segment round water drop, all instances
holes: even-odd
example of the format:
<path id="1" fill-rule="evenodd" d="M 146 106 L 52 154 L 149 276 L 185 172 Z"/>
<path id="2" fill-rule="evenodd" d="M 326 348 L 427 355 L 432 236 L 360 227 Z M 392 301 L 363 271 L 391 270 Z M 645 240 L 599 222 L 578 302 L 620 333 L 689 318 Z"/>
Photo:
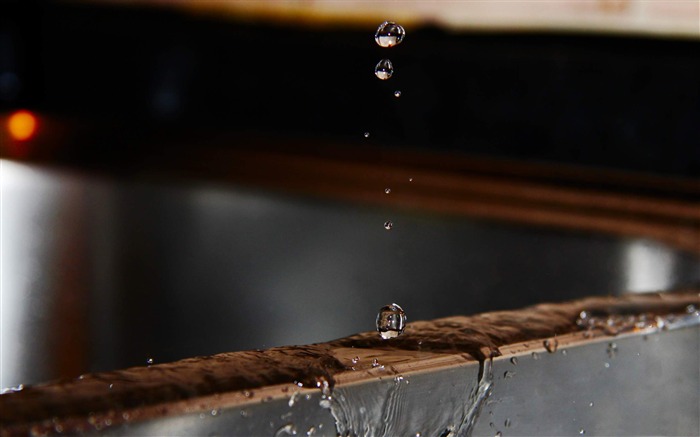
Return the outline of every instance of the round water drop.
<path id="1" fill-rule="evenodd" d="M 394 93 L 394 95 L 397 99 L 398 98 L 401 96 L 402 92 L 400 90 L 396 90 Z"/>
<path id="2" fill-rule="evenodd" d="M 366 138 L 368 138 L 370 135 L 370 133 L 368 132 L 364 132 L 363 136 Z"/>
<path id="3" fill-rule="evenodd" d="M 406 320 L 406 316 L 403 310 L 399 305 L 392 303 L 393 304 L 382 307 L 379 312 L 376 319 L 376 328 L 382 338 L 386 340 L 397 337 L 402 334 L 405 328 Z"/>
<path id="4" fill-rule="evenodd" d="M 375 40 L 378 45 L 385 48 L 389 48 L 397 45 L 401 43 L 405 36 L 405 29 L 400 25 L 391 21 L 384 21 L 377 29 L 375 36 Z"/>
<path id="5" fill-rule="evenodd" d="M 387 80 L 392 76 L 394 71 L 392 62 L 387 59 L 381 59 L 375 67 L 375 74 L 379 79 L 383 80 Z"/>
<path id="6" fill-rule="evenodd" d="M 393 222 L 389 220 L 384 223 L 384 228 L 387 230 L 391 230 L 393 227 Z"/>
<path id="7" fill-rule="evenodd" d="M 534 360 L 539 360 L 539 356 L 536 352 L 532 352 L 532 354 L 531 355 Z"/>
<path id="8" fill-rule="evenodd" d="M 557 350 L 558 346 L 558 341 L 555 337 L 551 339 L 547 339 L 543 342 L 544 346 L 549 353 L 553 353 Z"/>
<path id="9" fill-rule="evenodd" d="M 154 359 L 150 357 L 148 358 L 147 358 L 146 362 L 149 366 L 153 364 L 154 364 Z"/>
<path id="10" fill-rule="evenodd" d="M 609 343 L 607 347 L 606 352 L 609 358 L 613 359 L 616 355 L 618 350 L 616 343 Z"/>
<path id="11" fill-rule="evenodd" d="M 384 192 L 386 193 L 384 194 L 390 194 L 391 192 L 391 188 L 385 188 Z"/>
<path id="12" fill-rule="evenodd" d="M 413 178 L 411 176 L 409 179 L 409 182 L 413 182 Z"/>
<path id="13" fill-rule="evenodd" d="M 588 403 L 589 407 L 593 407 L 594 406 L 594 402 L 592 401 Z"/>
<path id="14" fill-rule="evenodd" d="M 585 433 L 585 431 L 582 427 L 579 431 L 580 436 L 581 435 L 584 435 Z"/>
<path id="15" fill-rule="evenodd" d="M 517 365 L 518 361 L 517 357 L 511 357 L 510 361 L 512 365 Z"/>
<path id="16" fill-rule="evenodd" d="M 379 359 L 374 358 L 372 362 L 372 367 L 379 367 L 380 365 L 379 361 L 377 360 Z"/>

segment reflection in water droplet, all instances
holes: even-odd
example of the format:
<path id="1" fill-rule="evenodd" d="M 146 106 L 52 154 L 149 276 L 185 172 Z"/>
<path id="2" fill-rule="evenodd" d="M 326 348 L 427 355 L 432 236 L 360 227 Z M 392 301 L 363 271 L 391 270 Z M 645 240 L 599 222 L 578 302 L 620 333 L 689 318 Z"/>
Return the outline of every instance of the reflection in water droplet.
<path id="1" fill-rule="evenodd" d="M 296 427 L 293 423 L 289 423 L 279 428 L 275 433 L 275 437 L 277 437 L 289 435 L 296 435 L 297 433 Z"/>
<path id="2" fill-rule="evenodd" d="M 384 192 L 386 193 L 384 194 L 389 194 L 391 193 L 391 189 L 389 188 L 385 188 Z"/>
<path id="3" fill-rule="evenodd" d="M 510 360 L 511 364 L 516 365 L 517 365 L 518 361 L 517 357 L 511 357 Z"/>
<path id="4" fill-rule="evenodd" d="M 375 34 L 375 40 L 378 45 L 385 48 L 389 48 L 397 45 L 401 43 L 405 36 L 405 29 L 400 25 L 391 21 L 386 21 L 379 25 Z"/>
<path id="5" fill-rule="evenodd" d="M 351 360 L 353 364 L 355 364 L 360 361 L 360 360 L 359 356 L 356 356 Z"/>
<path id="6" fill-rule="evenodd" d="M 388 59 L 381 59 L 376 65 L 374 70 L 376 77 L 382 80 L 386 80 L 392 77 L 394 70 L 392 62 Z"/>
<path id="7" fill-rule="evenodd" d="M 562 355 L 566 356 L 568 353 L 566 349 L 563 349 L 561 352 Z"/>
<path id="8" fill-rule="evenodd" d="M 378 331 L 383 339 L 388 339 L 397 337 L 402 334 L 405 328 L 406 320 L 406 316 L 404 311 L 399 305 L 392 303 L 381 308 L 376 318 L 376 327 Z"/>
<path id="9" fill-rule="evenodd" d="M 544 346 L 549 353 L 553 353 L 557 350 L 558 346 L 558 341 L 555 337 L 551 339 L 547 339 L 543 342 Z"/>
<path id="10" fill-rule="evenodd" d="M 440 437 L 454 437 L 456 434 L 455 429 L 452 427 L 447 427 L 440 435 Z"/>
<path id="11" fill-rule="evenodd" d="M 394 96 L 397 98 L 401 97 L 402 92 L 399 90 L 397 90 L 394 92 Z"/>
<path id="12" fill-rule="evenodd" d="M 242 409 L 240 412 L 241 417 L 246 418 L 250 416 L 250 411 L 246 409 Z"/>
<path id="13" fill-rule="evenodd" d="M 692 314 L 696 312 L 697 310 L 695 306 L 696 305 L 691 304 L 686 307 L 686 311 L 688 314 Z"/>
<path id="14" fill-rule="evenodd" d="M 364 132 L 364 134 L 363 134 L 365 138 L 367 138 L 371 135 L 370 134 L 369 132 Z"/>
<path id="15" fill-rule="evenodd" d="M 384 228 L 387 230 L 391 230 L 393 227 L 393 222 L 389 220 L 384 223 Z"/>
<path id="16" fill-rule="evenodd" d="M 609 358 L 613 358 L 616 356 L 618 348 L 617 347 L 616 343 L 609 343 L 607 347 L 606 352 Z"/>

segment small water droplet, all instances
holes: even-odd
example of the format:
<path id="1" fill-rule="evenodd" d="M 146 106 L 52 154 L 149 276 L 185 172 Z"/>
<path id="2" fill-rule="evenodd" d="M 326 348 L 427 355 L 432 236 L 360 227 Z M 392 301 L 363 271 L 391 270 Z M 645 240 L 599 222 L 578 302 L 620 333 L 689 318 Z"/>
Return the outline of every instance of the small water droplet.
<path id="1" fill-rule="evenodd" d="M 566 356 L 568 353 L 566 349 L 563 349 L 561 352 L 562 355 Z"/>
<path id="2" fill-rule="evenodd" d="M 532 352 L 532 354 L 531 355 L 534 360 L 539 360 L 539 356 L 536 352 Z"/>
<path id="3" fill-rule="evenodd" d="M 210 413 L 213 417 L 214 416 L 218 415 L 219 411 L 218 409 L 212 409 Z"/>
<path id="4" fill-rule="evenodd" d="M 290 408 L 294 406 L 296 402 L 299 395 L 299 392 L 294 392 L 290 397 L 289 402 L 288 400 L 288 405 Z"/>
<path id="5" fill-rule="evenodd" d="M 368 138 L 370 135 L 370 133 L 368 132 L 364 132 L 363 136 L 366 138 Z"/>
<path id="6" fill-rule="evenodd" d="M 516 365 L 518 364 L 518 360 L 517 357 L 511 357 L 510 360 L 511 364 Z"/>
<path id="7" fill-rule="evenodd" d="M 373 368 L 376 367 L 380 366 L 380 364 L 378 360 L 378 359 L 374 358 L 372 362 L 372 366 Z"/>
<path id="8" fill-rule="evenodd" d="M 692 314 L 696 312 L 697 310 L 697 309 L 694 304 L 690 304 L 686 307 L 686 311 L 688 314 Z"/>
<path id="9" fill-rule="evenodd" d="M 392 77 L 394 70 L 392 62 L 388 59 L 381 59 L 376 65 L 374 70 L 376 77 L 382 80 L 386 80 Z"/>
<path id="10" fill-rule="evenodd" d="M 495 437 L 502 437 L 502 433 L 499 431 L 498 430 L 495 434 Z"/>
<path id="11" fill-rule="evenodd" d="M 400 375 L 399 375 L 395 377 L 394 380 L 396 384 L 400 384 L 404 379 L 404 377 Z"/>
<path id="12" fill-rule="evenodd" d="M 618 350 L 616 343 L 609 343 L 607 347 L 606 352 L 609 358 L 613 359 L 616 355 Z"/>
<path id="13" fill-rule="evenodd" d="M 609 368 L 610 367 L 610 363 L 606 362 L 605 361 L 604 366 L 605 368 Z"/>
<path id="14" fill-rule="evenodd" d="M 391 192 L 391 188 L 385 188 L 384 192 L 386 193 L 384 194 L 390 194 Z"/>
<path id="15" fill-rule="evenodd" d="M 401 97 L 402 92 L 400 90 L 396 90 L 395 92 L 394 90 L 394 96 L 397 98 Z"/>
<path id="16" fill-rule="evenodd" d="M 391 21 L 386 21 L 379 25 L 375 34 L 375 40 L 378 45 L 385 48 L 389 48 L 397 45 L 401 43 L 405 36 L 405 29 L 400 25 Z"/>
<path id="17" fill-rule="evenodd" d="M 413 182 L 413 178 L 411 176 L 409 179 L 409 182 Z"/>
<path id="18" fill-rule="evenodd" d="M 516 372 L 510 371 L 505 371 L 503 376 L 505 379 L 509 379 L 515 376 Z"/>
<path id="19" fill-rule="evenodd" d="M 509 418 L 507 418 L 504 423 L 505 427 L 508 428 L 511 426 L 511 422 Z"/>
<path id="20" fill-rule="evenodd" d="M 405 328 L 406 320 L 406 316 L 404 311 L 399 305 L 392 303 L 381 308 L 376 318 L 376 328 L 384 340 L 397 337 L 402 334 Z"/>
<path id="21" fill-rule="evenodd" d="M 593 407 L 594 406 L 594 402 L 592 401 L 588 403 L 589 407 Z"/>
<path id="22" fill-rule="evenodd" d="M 582 427 L 579 431 L 580 436 L 581 435 L 584 435 L 585 433 L 585 431 Z"/>
<path id="23" fill-rule="evenodd" d="M 296 427 L 293 423 L 289 423 L 279 428 L 275 433 L 275 437 L 285 436 L 290 435 L 296 435 L 297 433 Z"/>
<path id="24" fill-rule="evenodd" d="M 544 346 L 549 353 L 553 353 L 557 350 L 558 346 L 558 341 L 555 337 L 551 339 L 547 339 L 543 341 Z"/>
<path id="25" fill-rule="evenodd" d="M 384 228 L 387 230 L 391 230 L 393 227 L 393 222 L 389 220 L 384 223 Z"/>
<path id="26" fill-rule="evenodd" d="M 250 416 L 250 411 L 246 409 L 242 409 L 240 412 L 241 417 L 246 418 Z"/>
<path id="27" fill-rule="evenodd" d="M 109 387 L 110 390 L 113 389 L 114 384 L 112 382 L 111 384 L 110 382 Z"/>
<path id="28" fill-rule="evenodd" d="M 243 393 L 246 398 L 251 398 L 253 396 L 253 392 L 246 390 L 244 390 Z"/>

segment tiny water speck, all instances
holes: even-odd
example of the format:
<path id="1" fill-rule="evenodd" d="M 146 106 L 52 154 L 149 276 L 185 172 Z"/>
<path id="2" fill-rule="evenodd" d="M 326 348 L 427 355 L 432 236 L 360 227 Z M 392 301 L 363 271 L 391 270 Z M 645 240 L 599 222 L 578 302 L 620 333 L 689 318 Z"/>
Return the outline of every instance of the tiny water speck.
<path id="1" fill-rule="evenodd" d="M 507 418 L 504 423 L 505 427 L 508 428 L 511 426 L 511 422 L 509 418 Z"/>
<path id="2" fill-rule="evenodd" d="M 368 138 L 370 135 L 370 133 L 368 132 L 364 132 L 363 136 L 366 138 Z"/>
<path id="3" fill-rule="evenodd" d="M 389 48 L 397 45 L 401 43 L 405 36 L 405 29 L 400 25 L 391 21 L 386 21 L 379 25 L 375 34 L 375 40 L 378 45 L 385 48 Z"/>
<path id="4" fill-rule="evenodd" d="M 413 182 L 413 178 L 411 176 L 409 179 L 409 182 Z"/>
<path id="5" fill-rule="evenodd" d="M 503 376 L 505 380 L 506 379 L 509 379 L 515 376 L 515 372 L 511 371 L 505 371 Z"/>
<path id="6" fill-rule="evenodd" d="M 511 364 L 516 365 L 517 365 L 518 361 L 517 357 L 511 357 L 510 360 Z"/>
<path id="7" fill-rule="evenodd" d="M 376 77 L 382 80 L 386 80 L 392 77 L 394 69 L 392 62 L 388 59 L 381 59 L 376 65 L 374 70 Z"/>
<path id="8" fill-rule="evenodd" d="M 372 364 L 373 369 L 375 367 L 379 367 L 380 365 L 380 364 L 377 358 L 373 359 Z"/>
<path id="9" fill-rule="evenodd" d="M 290 435 L 296 435 L 297 433 L 296 427 L 295 425 L 290 423 L 283 426 L 278 429 L 275 434 L 276 437 Z"/>
<path id="10" fill-rule="evenodd" d="M 384 228 L 387 230 L 391 230 L 393 227 L 393 222 L 389 220 L 384 223 Z"/>
<path id="11" fill-rule="evenodd" d="M 613 359 L 616 355 L 618 350 L 616 343 L 609 343 L 607 347 L 606 352 L 609 358 Z"/>
<path id="12" fill-rule="evenodd" d="M 376 328 L 382 338 L 386 340 L 397 337 L 403 333 L 406 325 L 406 316 L 404 310 L 399 305 L 392 303 L 381 308 L 376 318 Z"/>
<path id="13" fill-rule="evenodd" d="M 594 402 L 590 401 L 588 405 L 590 406 L 588 407 L 593 407 L 594 406 Z"/>
<path id="14" fill-rule="evenodd" d="M 390 194 L 391 192 L 391 188 L 385 188 L 384 192 L 386 193 L 384 194 Z"/>
<path id="15" fill-rule="evenodd" d="M 147 357 L 146 364 L 150 366 L 150 365 L 154 364 L 154 359 L 149 357 L 148 359 Z"/>
<path id="16" fill-rule="evenodd" d="M 584 435 L 585 434 L 585 430 L 584 429 L 580 429 L 579 432 L 580 435 Z"/>
<path id="17" fill-rule="evenodd" d="M 610 363 L 606 362 L 605 361 L 604 366 L 605 368 L 609 368 L 610 367 Z"/>
<path id="18" fill-rule="evenodd" d="M 401 97 L 402 92 L 399 90 L 397 90 L 394 92 L 394 96 L 397 98 Z"/>
<path id="19" fill-rule="evenodd" d="M 532 354 L 531 355 L 534 360 L 539 360 L 539 356 L 536 352 L 532 352 Z"/>

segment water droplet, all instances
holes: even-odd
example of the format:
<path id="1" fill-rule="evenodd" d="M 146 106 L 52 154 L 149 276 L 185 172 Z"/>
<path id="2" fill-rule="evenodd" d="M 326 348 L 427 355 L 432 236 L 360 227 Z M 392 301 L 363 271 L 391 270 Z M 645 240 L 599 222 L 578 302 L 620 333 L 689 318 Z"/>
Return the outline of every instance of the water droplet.
<path id="1" fill-rule="evenodd" d="M 691 304 L 686 307 L 686 311 L 688 314 L 692 314 L 696 312 L 697 310 L 695 306 L 696 305 Z"/>
<path id="2" fill-rule="evenodd" d="M 306 435 L 309 436 L 314 435 L 316 432 L 316 428 L 313 426 L 312 426 L 306 431 Z"/>
<path id="3" fill-rule="evenodd" d="M 275 433 L 275 437 L 285 436 L 290 435 L 296 435 L 297 433 L 296 427 L 294 424 L 290 423 L 279 428 Z"/>
<path id="4" fill-rule="evenodd" d="M 325 378 L 321 377 L 317 379 L 317 387 L 321 389 L 322 394 L 319 402 L 319 406 L 323 408 L 327 409 L 331 408 L 331 400 L 332 402 L 331 390 L 328 382 Z"/>
<path id="5" fill-rule="evenodd" d="M 387 220 L 384 224 L 384 228 L 387 230 L 391 230 L 393 227 L 393 222 L 389 220 Z"/>
<path id="6" fill-rule="evenodd" d="M 585 433 L 585 431 L 582 427 L 579 431 L 580 436 L 581 435 L 584 435 Z"/>
<path id="7" fill-rule="evenodd" d="M 503 376 L 505 379 L 509 379 L 515 376 L 516 372 L 510 371 L 505 371 Z"/>
<path id="8" fill-rule="evenodd" d="M 557 350 L 558 346 L 558 341 L 555 337 L 551 339 L 547 339 L 543 342 L 544 346 L 549 353 L 553 353 Z"/>
<path id="9" fill-rule="evenodd" d="M 241 417 L 246 418 L 250 416 L 250 414 L 249 410 L 245 409 L 242 409 L 240 412 Z"/>
<path id="10" fill-rule="evenodd" d="M 561 352 L 562 355 L 566 356 L 568 353 L 566 349 L 563 349 Z"/>
<path id="11" fill-rule="evenodd" d="M 397 98 L 401 97 L 402 92 L 400 90 L 396 90 L 395 92 L 394 90 L 394 96 Z"/>
<path id="12" fill-rule="evenodd" d="M 109 387 L 110 390 L 113 389 L 114 384 L 112 382 L 111 384 L 110 382 Z"/>
<path id="13" fill-rule="evenodd" d="M 381 308 L 376 318 L 376 327 L 378 331 L 383 339 L 388 339 L 397 337 L 402 334 L 405 328 L 406 320 L 406 316 L 404 310 L 398 305 L 394 303 Z"/>
<path id="14" fill-rule="evenodd" d="M 154 363 L 154 359 L 150 357 L 148 358 L 147 358 L 146 362 L 148 366 L 152 365 Z"/>
<path id="15" fill-rule="evenodd" d="M 517 365 L 518 361 L 517 357 L 511 357 L 510 360 L 511 364 L 516 365 Z"/>
<path id="16" fill-rule="evenodd" d="M 369 132 L 364 132 L 364 134 L 363 134 L 365 138 L 367 138 L 371 135 L 370 134 Z"/>
<path id="17" fill-rule="evenodd" d="M 592 401 L 588 403 L 589 407 L 593 407 L 594 406 L 594 402 Z"/>
<path id="18" fill-rule="evenodd" d="M 212 409 L 210 413 L 213 417 L 214 416 L 218 415 L 219 411 L 218 409 Z"/>
<path id="19" fill-rule="evenodd" d="M 456 432 L 454 428 L 452 427 L 447 427 L 440 435 L 440 437 L 454 437 L 456 434 Z"/>
<path id="20" fill-rule="evenodd" d="M 616 355 L 618 350 L 616 343 L 609 343 L 607 347 L 606 352 L 609 358 L 613 359 Z"/>
<path id="21" fill-rule="evenodd" d="M 409 177 L 409 182 L 413 182 L 413 178 L 411 177 Z"/>
<path id="22" fill-rule="evenodd" d="M 395 377 L 394 380 L 396 384 L 400 384 L 404 379 L 404 377 L 400 375 L 399 375 Z"/>
<path id="23" fill-rule="evenodd" d="M 246 398 L 251 398 L 253 396 L 253 392 L 246 390 L 244 390 L 243 393 Z"/>
<path id="24" fill-rule="evenodd" d="M 400 25 L 391 21 L 384 21 L 377 29 L 375 36 L 375 40 L 378 45 L 385 48 L 389 48 L 397 45 L 401 43 L 405 36 L 405 29 Z"/>
<path id="25" fill-rule="evenodd" d="M 384 194 L 389 194 L 391 193 L 391 189 L 389 188 L 385 188 L 384 192 L 386 193 Z"/>
<path id="26" fill-rule="evenodd" d="M 504 423 L 505 427 L 508 428 L 511 426 L 511 422 L 509 418 L 507 418 Z"/>
<path id="27" fill-rule="evenodd" d="M 536 352 L 532 352 L 532 354 L 531 355 L 534 360 L 539 360 L 539 356 Z"/>
<path id="28" fill-rule="evenodd" d="M 502 433 L 499 431 L 498 430 L 495 434 L 495 437 L 502 437 Z"/>
<path id="29" fill-rule="evenodd" d="M 294 406 L 299 395 L 299 392 L 294 392 L 290 397 L 289 402 L 288 400 L 288 405 L 290 408 Z"/>
<path id="30" fill-rule="evenodd" d="M 386 80 L 392 77 L 394 70 L 393 65 L 391 61 L 387 59 L 381 59 L 376 65 L 374 70 L 376 77 L 382 80 Z"/>
<path id="31" fill-rule="evenodd" d="M 373 359 L 372 363 L 372 367 L 376 367 L 380 366 L 380 364 L 378 360 L 378 359 L 374 358 L 376 359 Z"/>
<path id="32" fill-rule="evenodd" d="M 604 366 L 605 368 L 609 368 L 610 367 L 610 363 L 606 362 L 605 361 Z"/>

